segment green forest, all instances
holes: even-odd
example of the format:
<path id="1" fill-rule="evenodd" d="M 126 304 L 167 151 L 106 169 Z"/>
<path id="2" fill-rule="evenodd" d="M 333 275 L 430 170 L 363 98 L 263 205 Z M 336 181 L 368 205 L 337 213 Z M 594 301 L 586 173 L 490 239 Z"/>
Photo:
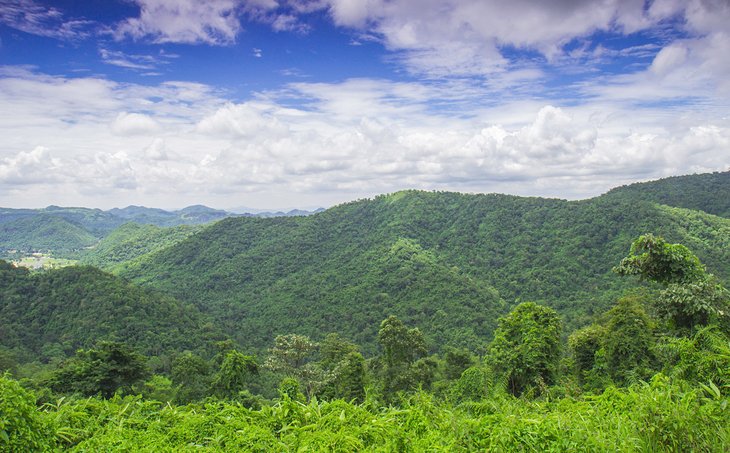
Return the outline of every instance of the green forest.
<path id="1" fill-rule="evenodd" d="M 730 441 L 730 222 L 730 172 L 672 178 L 617 188 L 599 197 L 583 201 L 441 192 L 405 191 L 347 203 L 310 216 L 264 218 L 230 217 L 205 225 L 164 227 L 127 222 L 98 235 L 89 250 L 72 249 L 82 265 L 35 272 L 0 260 L 0 374 L 0 451 L 651 451 L 727 451 Z M 58 228 L 75 238 L 79 230 Z"/>

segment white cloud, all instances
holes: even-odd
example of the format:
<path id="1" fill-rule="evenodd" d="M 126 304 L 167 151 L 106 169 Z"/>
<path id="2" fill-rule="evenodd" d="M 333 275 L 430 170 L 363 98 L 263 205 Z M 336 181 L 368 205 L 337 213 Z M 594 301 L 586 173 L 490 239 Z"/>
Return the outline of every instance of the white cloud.
<path id="1" fill-rule="evenodd" d="M 6 67 L 0 82 L 0 102 L 7 107 L 0 112 L 0 205 L 45 205 L 71 199 L 77 204 L 108 207 L 141 202 L 170 208 L 199 201 L 218 206 L 292 204 L 325 204 L 407 188 L 510 192 L 528 195 L 587 197 L 628 181 L 690 172 L 727 169 L 730 144 L 730 118 L 687 112 L 676 117 L 660 108 L 635 108 L 622 103 L 597 103 L 568 107 L 533 101 L 487 105 L 477 99 L 456 117 L 431 106 L 453 103 L 474 95 L 468 86 L 355 79 L 333 84 L 300 82 L 245 102 L 233 103 L 205 85 L 177 82 L 148 86 L 116 83 L 94 78 L 64 79 Z"/>
<path id="2" fill-rule="evenodd" d="M 63 12 L 56 8 L 41 5 L 32 0 L 0 0 L 0 23 L 12 28 L 31 34 L 65 40 L 74 40 L 87 38 L 91 35 L 95 22 L 83 19 L 70 19 L 64 16 Z"/>
<path id="3" fill-rule="evenodd" d="M 160 129 L 160 126 L 151 116 L 139 113 L 120 112 L 111 125 L 111 128 L 114 133 L 118 135 L 149 135 L 155 133 Z"/>
<path id="4" fill-rule="evenodd" d="M 167 151 L 167 147 L 164 139 L 159 138 L 155 138 L 151 144 L 145 149 L 144 153 L 144 157 L 152 161 L 164 161 L 169 159 Z"/>
<path id="5" fill-rule="evenodd" d="M 33 184 L 51 182 L 57 179 L 57 175 L 54 170 L 58 168 L 60 164 L 59 160 L 52 157 L 46 147 L 38 146 L 30 151 L 21 151 L 16 155 L 4 158 L 0 158 L 0 185 L 17 185 L 21 186 Z"/>
<path id="6" fill-rule="evenodd" d="M 630 33 L 652 25 L 651 18 L 644 13 L 644 0 L 618 0 L 598 2 L 555 1 L 547 2 L 534 2 L 525 0 L 429 0 L 414 2 L 404 0 L 328 0 L 329 10 L 335 24 L 378 34 L 389 49 L 402 53 L 403 61 L 411 71 L 437 75 L 486 75 L 504 68 L 509 62 L 501 49 L 506 46 L 537 50 L 550 60 L 563 52 L 561 47 L 575 38 L 586 37 L 599 30 Z"/>
<path id="7" fill-rule="evenodd" d="M 242 6 L 241 1 L 231 0 L 210 0 L 203 2 L 192 0 L 135 0 L 141 9 L 139 17 L 127 19 L 118 25 L 115 31 L 115 36 L 119 39 L 129 36 L 134 39 L 150 39 L 158 43 L 180 43 L 224 45 L 233 43 L 241 29 L 238 13 Z"/>
<path id="8" fill-rule="evenodd" d="M 128 69 L 137 70 L 149 70 L 154 69 L 158 66 L 167 62 L 159 57 L 150 55 L 132 55 L 119 51 L 114 51 L 104 48 L 100 48 L 99 53 L 104 63 Z M 163 52 L 160 56 L 167 57 Z"/>

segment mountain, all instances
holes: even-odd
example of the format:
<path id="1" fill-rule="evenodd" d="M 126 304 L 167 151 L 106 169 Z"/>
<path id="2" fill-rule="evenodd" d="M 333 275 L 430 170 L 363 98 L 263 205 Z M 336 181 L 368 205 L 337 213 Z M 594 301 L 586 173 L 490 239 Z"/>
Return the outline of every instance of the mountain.
<path id="1" fill-rule="evenodd" d="M 48 251 L 52 250 L 66 256 L 78 255 L 84 249 L 93 245 L 97 242 L 97 238 L 83 227 L 64 218 L 42 212 L 31 216 L 18 216 L 11 220 L 0 223 L 0 257 L 4 255 L 3 251 L 15 250 L 19 252 Z"/>
<path id="2" fill-rule="evenodd" d="M 112 215 L 127 222 L 133 222 L 141 224 L 149 224 L 163 227 L 168 226 L 189 225 L 207 223 L 231 216 L 236 215 L 222 210 L 218 210 L 200 205 L 193 205 L 180 210 L 170 211 L 154 208 L 148 208 L 140 206 L 130 206 L 121 209 L 115 208 L 108 211 Z"/>
<path id="3" fill-rule="evenodd" d="M 161 356 L 186 349 L 195 350 L 204 346 L 217 333 L 195 307 L 154 291 L 139 288 L 119 278 L 92 267 L 75 266 L 33 274 L 24 268 L 17 268 L 0 260 L 0 346 L 13 351 L 20 362 L 40 359 L 44 361 L 62 358 L 73 353 L 76 349 L 88 347 L 102 339 L 126 342 L 149 356 Z"/>
<path id="4" fill-rule="evenodd" d="M 127 223 L 147 224 L 162 227 L 173 227 L 183 225 L 197 225 L 209 223 L 229 217 L 240 216 L 269 217 L 310 215 L 310 211 L 294 210 L 287 212 L 262 212 L 254 214 L 238 214 L 201 205 L 193 205 L 179 210 L 171 211 L 140 206 L 129 206 L 125 208 L 116 208 L 106 211 L 88 208 L 51 206 L 41 209 L 20 209 L 0 208 L 0 257 L 16 257 L 8 250 L 20 250 L 24 252 L 52 252 L 56 257 L 77 258 L 80 250 L 89 247 L 108 235 L 115 229 Z"/>
<path id="5" fill-rule="evenodd" d="M 406 191 L 341 205 L 311 216 L 266 219 L 227 218 L 170 247 L 148 255 L 125 266 L 121 275 L 193 303 L 220 323 L 222 328 L 244 345 L 254 348 L 266 347 L 276 334 L 297 332 L 317 337 L 334 330 L 362 344 L 366 351 L 374 349 L 376 323 L 391 313 L 424 330 L 435 349 L 447 343 L 476 347 L 489 341 L 496 316 L 520 301 L 531 300 L 558 308 L 569 329 L 585 324 L 594 313 L 602 312 L 635 281 L 616 276 L 611 272 L 636 237 L 649 231 L 690 247 L 714 273 L 726 282 L 730 281 L 730 220 L 700 211 L 662 205 L 642 199 L 635 188 L 630 196 L 613 193 L 588 200 L 576 201 L 496 195 L 470 195 L 441 192 Z M 691 195 L 695 203 L 729 195 L 723 177 L 717 183 Z M 688 204 L 679 191 L 674 204 Z"/>
<path id="6" fill-rule="evenodd" d="M 202 225 L 183 225 L 166 228 L 148 224 L 142 224 L 129 222 L 121 226 L 102 239 L 94 248 L 88 251 L 81 257 L 80 263 L 110 270 L 123 263 L 138 259 L 147 254 L 163 249 L 183 240 L 189 236 L 202 229 Z"/>
<path id="7" fill-rule="evenodd" d="M 608 192 L 605 196 L 650 201 L 665 205 L 702 211 L 730 219 L 730 171 L 696 175 L 680 176 L 671 177 L 649 182 L 637 183 L 615 188 Z"/>

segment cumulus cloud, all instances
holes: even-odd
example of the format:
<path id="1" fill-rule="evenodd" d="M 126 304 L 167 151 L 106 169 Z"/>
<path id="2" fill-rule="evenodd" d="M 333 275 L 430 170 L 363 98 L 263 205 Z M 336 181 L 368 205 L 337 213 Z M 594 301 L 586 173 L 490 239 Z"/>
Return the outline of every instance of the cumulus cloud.
<path id="1" fill-rule="evenodd" d="M 653 20 L 644 12 L 644 0 L 589 2 L 560 1 L 546 2 L 533 2 L 525 0 L 427 0 L 422 2 L 374 0 L 327 0 L 328 8 L 334 22 L 339 25 L 370 32 L 380 36 L 384 44 L 392 50 L 400 52 L 406 66 L 413 71 L 437 75 L 486 75 L 504 68 L 509 62 L 503 49 L 507 47 L 537 50 L 550 60 L 563 52 L 562 47 L 573 39 L 588 36 L 597 31 L 612 31 L 630 33 L 650 26 Z"/>
<path id="2" fill-rule="evenodd" d="M 120 112 L 111 125 L 111 128 L 114 133 L 118 135 L 148 135 L 158 131 L 161 127 L 153 118 L 146 114 L 136 113 Z"/>
<path id="3" fill-rule="evenodd" d="M 118 39 L 128 36 L 134 39 L 149 38 L 158 43 L 165 43 L 169 42 L 184 43 L 229 44 L 235 41 L 236 35 L 240 32 L 241 27 L 237 12 L 240 6 L 239 2 L 232 0 L 213 0 L 202 2 L 191 0 L 137 0 L 140 10 L 139 17 L 129 18 L 117 26 L 115 34 Z"/>
<path id="4" fill-rule="evenodd" d="M 30 151 L 22 151 L 15 155 L 4 158 L 0 158 L 0 184 L 7 185 L 27 185 L 52 182 L 57 179 L 58 175 L 54 172 L 60 165 L 60 161 L 52 157 L 47 147 L 38 146 Z"/>
<path id="5" fill-rule="evenodd" d="M 303 203 L 325 204 L 407 188 L 510 192 L 523 194 L 574 197 L 591 196 L 628 181 L 688 172 L 727 169 L 727 151 L 730 147 L 730 118 L 685 114 L 669 120 L 663 109 L 635 108 L 621 104 L 561 106 L 542 102 L 516 102 L 491 106 L 478 103 L 458 117 L 432 105 L 459 101 L 450 87 L 428 83 L 357 79 L 336 83 L 296 83 L 279 92 L 269 92 L 247 102 L 233 103 L 206 85 L 172 82 L 151 86 L 115 83 L 91 78 L 63 79 L 22 70 L 6 71 L 0 82 L 0 100 L 7 108 L 0 112 L 0 133 L 4 145 L 0 153 L 0 183 L 5 189 L 25 187 L 25 191 L 0 191 L 0 205 L 60 202 L 58 196 L 73 194 L 93 205 L 125 205 L 144 199 L 161 206 L 175 206 L 193 199 L 220 206 L 240 204 Z M 37 203 L 24 202 L 24 196 L 45 200 Z M 85 89 L 94 98 L 84 99 Z"/>

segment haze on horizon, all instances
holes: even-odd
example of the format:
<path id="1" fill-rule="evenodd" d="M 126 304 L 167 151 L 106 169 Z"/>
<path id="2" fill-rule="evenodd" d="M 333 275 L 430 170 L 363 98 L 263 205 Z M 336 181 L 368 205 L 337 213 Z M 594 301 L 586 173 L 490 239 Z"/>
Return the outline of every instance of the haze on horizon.
<path id="1" fill-rule="evenodd" d="M 201 204 L 223 209 L 241 206 L 265 208 L 325 206 L 407 188 L 577 198 L 592 197 L 621 184 L 666 176 L 730 170 L 730 0 L 639 0 L 534 2 L 523 0 L 140 0 L 96 2 L 0 0 L 0 207 L 88 206 L 106 209 L 131 205 L 172 208 Z"/>

